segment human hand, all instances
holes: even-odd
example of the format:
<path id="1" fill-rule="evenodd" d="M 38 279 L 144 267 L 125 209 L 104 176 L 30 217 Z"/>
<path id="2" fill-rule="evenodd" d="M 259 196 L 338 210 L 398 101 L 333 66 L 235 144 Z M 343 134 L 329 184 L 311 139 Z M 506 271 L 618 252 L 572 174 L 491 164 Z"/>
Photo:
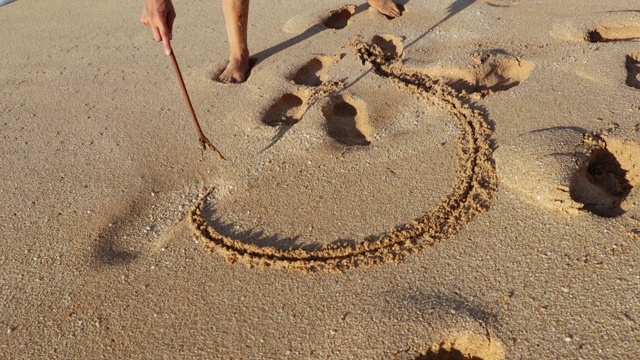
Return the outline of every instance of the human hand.
<path id="1" fill-rule="evenodd" d="M 170 55 L 172 51 L 170 43 L 172 39 L 172 29 L 173 23 L 176 17 L 176 14 L 171 0 L 146 0 L 139 20 L 146 26 L 150 28 L 153 34 L 155 41 L 159 42 L 163 42 L 164 50 L 166 55 Z"/>

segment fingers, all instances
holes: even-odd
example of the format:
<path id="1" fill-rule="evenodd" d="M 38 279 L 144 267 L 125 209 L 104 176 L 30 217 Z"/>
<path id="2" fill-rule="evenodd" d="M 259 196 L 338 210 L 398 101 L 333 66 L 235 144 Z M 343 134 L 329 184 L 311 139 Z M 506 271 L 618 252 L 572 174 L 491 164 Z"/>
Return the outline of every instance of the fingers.
<path id="1" fill-rule="evenodd" d="M 148 27 L 150 27 L 153 35 L 154 40 L 158 42 L 162 41 L 162 37 L 158 28 L 152 25 Z"/>
<path id="2" fill-rule="evenodd" d="M 165 54 L 169 56 L 172 52 L 171 44 L 172 36 L 172 28 L 176 15 L 174 8 L 170 0 L 147 0 L 143 9 L 140 20 L 143 24 L 151 29 L 154 40 L 158 42 L 162 42 Z"/>
<path id="3" fill-rule="evenodd" d="M 162 41 L 163 43 L 164 51 L 166 55 L 170 55 L 172 51 L 170 43 L 172 39 L 172 35 L 170 31 L 167 27 L 163 26 L 161 27 L 156 29 L 159 35 L 160 39 L 156 39 L 156 41 Z"/>

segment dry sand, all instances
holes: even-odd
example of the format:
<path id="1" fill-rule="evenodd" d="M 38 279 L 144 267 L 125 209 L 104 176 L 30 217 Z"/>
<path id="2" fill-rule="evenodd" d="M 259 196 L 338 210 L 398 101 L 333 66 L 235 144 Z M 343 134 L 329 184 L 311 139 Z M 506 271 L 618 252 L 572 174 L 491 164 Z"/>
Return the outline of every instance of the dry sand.
<path id="1" fill-rule="evenodd" d="M 0 358 L 58 358 L 473 359 L 640 358 L 640 194 L 640 1 L 404 0 L 404 16 L 390 21 L 364 4 L 344 1 L 253 1 L 250 19 L 250 46 L 257 60 L 247 84 L 227 86 L 211 80 L 221 70 L 228 46 L 219 3 L 174 1 L 178 12 L 173 46 L 203 130 L 229 160 L 220 161 L 210 152 L 202 154 L 169 59 L 138 20 L 141 3 L 126 1 L 22 1 L 0 7 L 0 136 L 1 269 Z"/>

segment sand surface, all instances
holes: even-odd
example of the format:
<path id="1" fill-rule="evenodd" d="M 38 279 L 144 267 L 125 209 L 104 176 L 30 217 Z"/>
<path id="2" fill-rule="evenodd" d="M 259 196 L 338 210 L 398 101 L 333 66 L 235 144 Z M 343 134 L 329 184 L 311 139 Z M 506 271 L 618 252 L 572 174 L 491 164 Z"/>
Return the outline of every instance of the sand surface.
<path id="1" fill-rule="evenodd" d="M 218 160 L 212 152 L 202 153 L 170 61 L 138 20 L 142 1 L 21 1 L 0 7 L 0 231 L 3 249 L 0 253 L 0 359 L 63 358 L 376 359 L 640 359 L 640 1 L 564 0 L 403 0 L 404 15 L 390 21 L 362 2 L 253 0 L 249 22 L 250 46 L 256 62 L 247 83 L 225 86 L 212 80 L 224 65 L 228 45 L 219 2 L 177 0 L 173 47 L 203 130 L 228 160 Z"/>

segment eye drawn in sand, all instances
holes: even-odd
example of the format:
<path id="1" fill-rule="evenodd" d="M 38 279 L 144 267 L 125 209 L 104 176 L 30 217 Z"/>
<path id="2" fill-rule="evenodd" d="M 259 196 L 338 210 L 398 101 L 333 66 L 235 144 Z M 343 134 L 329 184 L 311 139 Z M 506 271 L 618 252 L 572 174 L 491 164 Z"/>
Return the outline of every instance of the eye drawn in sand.
<path id="1" fill-rule="evenodd" d="M 415 360 L 501 360 L 505 359 L 505 353 L 503 344 L 497 340 L 474 334 L 461 334 L 452 337 L 430 347 L 426 352 L 416 357 Z"/>
<path id="2" fill-rule="evenodd" d="M 291 78 L 294 84 L 312 87 L 317 87 L 319 86 L 328 80 L 327 68 L 330 64 L 338 62 L 343 57 L 340 55 L 335 55 L 333 56 L 319 56 L 312 59 L 299 69 Z"/>
<path id="3" fill-rule="evenodd" d="M 347 94 L 332 97 L 324 107 L 322 111 L 327 123 L 328 135 L 338 142 L 342 144 L 350 146 L 357 145 L 368 145 L 371 143 L 370 138 L 372 131 L 368 116 L 366 113 L 366 106 L 364 102 L 356 99 Z"/>
<path id="4" fill-rule="evenodd" d="M 430 247 L 443 240 L 453 236 L 463 227 L 477 216 L 487 210 L 497 187 L 497 179 L 492 157 L 492 149 L 489 139 L 492 132 L 486 121 L 487 114 L 470 106 L 470 101 L 451 88 L 433 79 L 424 73 L 402 68 L 400 63 L 387 61 L 384 51 L 380 47 L 358 41 L 351 44 L 361 61 L 370 65 L 377 76 L 390 81 L 400 90 L 412 95 L 422 103 L 439 108 L 457 125 L 455 168 L 456 178 L 452 180 L 449 194 L 439 198 L 436 203 L 409 222 L 398 225 L 388 231 L 364 237 L 358 240 L 325 242 L 319 249 L 299 246 L 284 248 L 247 242 L 221 233 L 208 219 L 206 214 L 210 199 L 207 195 L 191 210 L 190 219 L 196 236 L 200 238 L 206 250 L 223 254 L 229 262 L 242 262 L 250 266 L 270 267 L 308 272 L 322 270 L 330 272 L 342 272 L 357 267 L 368 267 L 389 261 L 396 262 L 408 255 Z M 368 141 L 368 120 L 362 102 L 348 94 L 338 95 L 335 91 L 323 111 L 336 139 L 356 143 Z M 305 214 L 291 214 L 303 221 L 310 221 Z M 351 122 L 349 127 L 334 125 L 346 119 Z M 366 178 L 355 177 L 349 181 L 366 181 Z M 277 180 L 286 183 L 288 177 Z M 305 169 L 317 171 L 312 166 Z M 322 201 L 313 206 L 322 206 Z"/>
<path id="5" fill-rule="evenodd" d="M 337 10 L 331 11 L 326 19 L 324 19 L 322 23 L 325 27 L 338 30 L 346 27 L 349 23 L 356 9 L 355 5 L 347 5 Z"/>
<path id="6" fill-rule="evenodd" d="M 291 92 L 285 94 L 269 108 L 266 112 L 262 122 L 270 126 L 286 125 L 291 126 L 296 124 L 302 117 L 306 109 L 305 103 L 308 98 L 301 92 Z"/>
<path id="7" fill-rule="evenodd" d="M 626 84 L 631 87 L 638 89 L 640 89 L 640 50 L 631 54 L 627 55 L 626 60 L 626 65 L 627 75 Z"/>
<path id="8" fill-rule="evenodd" d="M 495 92 L 505 91 L 514 87 L 525 81 L 530 75 L 535 67 L 533 63 L 522 59 L 502 51 L 486 51 L 474 54 L 470 58 L 472 65 L 463 68 L 453 67 L 446 67 L 430 68 L 424 71 L 431 77 L 442 80 L 458 92 L 469 94 L 477 94 L 483 97 Z"/>

